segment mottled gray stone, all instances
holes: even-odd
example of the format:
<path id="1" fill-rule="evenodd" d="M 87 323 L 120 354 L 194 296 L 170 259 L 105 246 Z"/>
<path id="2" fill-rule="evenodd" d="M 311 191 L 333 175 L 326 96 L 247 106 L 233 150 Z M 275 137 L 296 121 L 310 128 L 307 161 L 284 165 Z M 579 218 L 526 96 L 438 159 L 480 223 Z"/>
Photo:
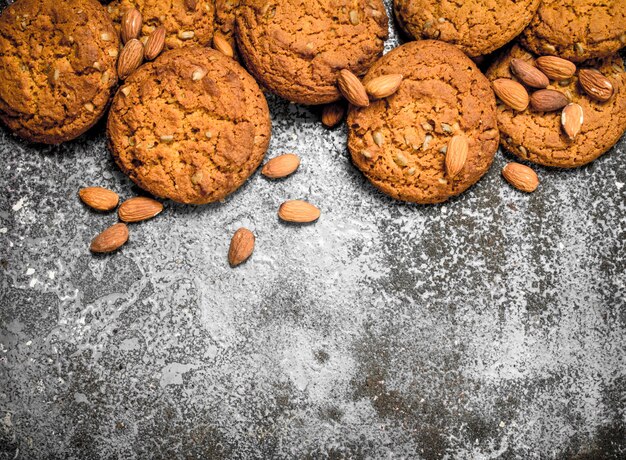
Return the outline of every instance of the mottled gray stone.
<path id="1" fill-rule="evenodd" d="M 95 257 L 88 252 L 89 240 L 117 218 L 89 211 L 77 198 L 78 188 L 96 184 L 116 190 L 125 199 L 139 192 L 116 168 L 106 148 L 102 124 L 79 139 L 58 147 L 31 146 L 0 129 L 0 459 L 201 458 L 578 458 L 625 458 L 626 216 L 626 141 L 591 165 L 570 172 L 536 167 L 543 185 L 531 196 L 511 189 L 498 174 L 509 157 L 499 153 L 492 169 L 478 185 L 452 202 L 437 206 L 414 206 L 393 201 L 375 191 L 348 160 L 345 128 L 330 132 L 321 126 L 318 112 L 270 97 L 274 133 L 268 157 L 291 151 L 303 157 L 299 172 L 287 180 L 271 182 L 257 174 L 225 203 L 193 208 L 166 202 L 165 213 L 151 221 L 131 226 L 131 241 L 118 254 Z M 323 210 L 317 224 L 303 227 L 280 224 L 275 213 L 283 199 L 307 198 Z M 225 259 L 231 234 L 242 224 L 257 234 L 256 252 L 246 264 L 232 270 Z"/>

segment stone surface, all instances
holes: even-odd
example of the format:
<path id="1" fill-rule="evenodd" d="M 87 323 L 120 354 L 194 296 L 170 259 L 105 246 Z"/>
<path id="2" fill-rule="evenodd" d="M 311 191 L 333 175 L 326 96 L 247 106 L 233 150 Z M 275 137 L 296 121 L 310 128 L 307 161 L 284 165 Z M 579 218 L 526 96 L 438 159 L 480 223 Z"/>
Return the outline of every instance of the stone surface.
<path id="1" fill-rule="evenodd" d="M 349 161 L 345 129 L 330 131 L 321 127 L 319 112 L 270 98 L 274 129 L 269 157 L 292 151 L 303 157 L 299 172 L 283 181 L 268 181 L 258 173 L 225 203 L 196 208 L 168 203 L 164 212 L 152 221 L 131 225 L 131 241 L 116 255 L 93 257 L 87 249 L 92 236 L 116 221 L 116 215 L 91 212 L 77 197 L 78 188 L 94 184 L 114 189 L 125 199 L 138 192 L 118 170 L 105 146 L 102 123 L 78 140 L 59 147 L 32 147 L 0 130 L 0 459 L 195 458 L 578 458 L 623 458 L 625 454 L 626 214 L 626 141 L 589 166 L 570 171 L 536 168 L 543 183 L 533 195 L 520 194 L 505 183 L 498 173 L 509 157 L 500 153 L 487 176 L 461 197 L 439 206 L 415 206 L 393 201 L 375 191 Z M 315 225 L 300 227 L 279 223 L 276 212 L 282 200 L 304 197 L 323 209 Z M 243 225 L 257 234 L 256 252 L 246 264 L 231 270 L 226 259 L 230 236 Z"/>

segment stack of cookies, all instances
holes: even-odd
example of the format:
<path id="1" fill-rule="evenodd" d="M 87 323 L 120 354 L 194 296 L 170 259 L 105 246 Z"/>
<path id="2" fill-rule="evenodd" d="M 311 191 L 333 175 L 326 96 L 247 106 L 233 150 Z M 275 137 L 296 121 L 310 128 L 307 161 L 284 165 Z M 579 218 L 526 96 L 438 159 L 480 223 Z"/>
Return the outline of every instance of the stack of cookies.
<path id="1" fill-rule="evenodd" d="M 55 144 L 77 138 L 108 112 L 107 133 L 112 154 L 121 170 L 152 195 L 194 205 L 222 200 L 240 186 L 262 162 L 269 143 L 271 124 L 263 89 L 295 103 L 324 106 L 322 120 L 329 127 L 336 126 L 348 110 L 348 146 L 354 163 L 377 188 L 396 199 L 419 203 L 440 203 L 470 188 L 489 170 L 499 145 L 530 163 L 569 168 L 587 164 L 609 150 L 626 131 L 626 73 L 618 51 L 626 45 L 626 1 L 544 0 L 442 2 L 431 0 L 394 0 L 393 7 L 400 28 L 410 42 L 382 56 L 390 22 L 383 0 L 176 0 L 164 2 L 144 0 L 116 0 L 103 6 L 95 0 L 18 0 L 3 11 L 0 20 L 0 118 L 14 133 L 30 141 Z M 529 167 L 514 163 L 503 170 L 504 177 L 521 190 L 534 191 L 539 178 Z M 320 212 L 316 208 L 300 220 L 309 221 Z"/>

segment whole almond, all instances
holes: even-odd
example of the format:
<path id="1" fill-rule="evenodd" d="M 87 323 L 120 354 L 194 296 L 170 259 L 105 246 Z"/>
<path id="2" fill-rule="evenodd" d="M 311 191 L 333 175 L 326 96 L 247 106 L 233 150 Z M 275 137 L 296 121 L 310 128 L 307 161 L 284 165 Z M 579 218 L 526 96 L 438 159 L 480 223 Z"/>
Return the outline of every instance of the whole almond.
<path id="1" fill-rule="evenodd" d="M 252 255 L 255 244 L 255 236 L 251 231 L 245 228 L 239 228 L 232 237 L 230 244 L 228 255 L 229 264 L 233 267 L 237 266 L 244 262 Z"/>
<path id="2" fill-rule="evenodd" d="M 119 204 L 119 198 L 118 194 L 108 189 L 100 187 L 89 187 L 87 188 L 82 188 L 79 192 L 79 197 L 85 204 L 98 211 L 111 211 Z"/>
<path id="3" fill-rule="evenodd" d="M 322 123 L 327 127 L 331 128 L 339 124 L 342 120 L 345 114 L 345 109 L 343 104 L 336 102 L 337 103 L 326 104 L 322 110 Z"/>
<path id="4" fill-rule="evenodd" d="M 95 237 L 92 241 L 90 246 L 90 250 L 95 253 L 106 253 L 115 251 L 128 241 L 129 234 L 128 227 L 123 223 L 118 223 L 108 228 Z"/>
<path id="5" fill-rule="evenodd" d="M 118 209 L 118 215 L 121 221 L 129 223 L 143 221 L 154 217 L 163 211 L 163 207 L 162 203 L 147 197 L 134 197 L 123 202 Z"/>
<path id="6" fill-rule="evenodd" d="M 352 104 L 358 107 L 367 107 L 369 104 L 369 98 L 365 89 L 358 77 L 348 70 L 344 69 L 340 71 L 338 79 L 338 86 L 340 91 L 347 100 Z"/>
<path id="7" fill-rule="evenodd" d="M 320 216 L 320 210 L 315 206 L 305 201 L 299 200 L 291 200 L 283 203 L 280 207 L 277 215 L 284 221 L 298 223 L 308 223 L 317 220 Z"/>
<path id="8" fill-rule="evenodd" d="M 530 168 L 524 165 L 517 163 L 509 163 L 502 169 L 502 174 L 506 181 L 519 190 L 530 193 L 536 190 L 539 184 L 539 180 L 537 174 Z"/>
<path id="9" fill-rule="evenodd" d="M 133 8 L 129 8 L 123 13 L 121 21 L 121 29 L 120 33 L 121 37 L 123 43 L 127 43 L 129 40 L 138 38 L 141 30 L 142 22 L 142 15 L 137 9 Z"/>
<path id="10" fill-rule="evenodd" d="M 225 55 L 232 58 L 234 55 L 234 51 L 230 43 L 220 34 L 216 34 L 213 38 L 213 48 L 219 51 Z"/>
<path id="11" fill-rule="evenodd" d="M 493 88 L 496 94 L 504 104 L 516 111 L 523 111 L 528 107 L 529 101 L 529 95 L 525 88 L 519 83 L 511 79 L 501 78 L 492 82 Z"/>
<path id="12" fill-rule="evenodd" d="M 118 75 L 120 79 L 124 80 L 134 72 L 141 64 L 143 60 L 144 46 L 138 39 L 131 39 L 126 44 L 119 55 L 118 64 Z"/>
<path id="13" fill-rule="evenodd" d="M 608 101 L 613 96 L 614 90 L 611 81 L 600 72 L 594 69 L 580 69 L 578 76 L 580 85 L 587 95 L 593 99 L 602 102 Z"/>
<path id="14" fill-rule="evenodd" d="M 570 102 L 563 93 L 555 90 L 544 89 L 535 92 L 531 95 L 530 100 L 531 105 L 534 110 L 540 112 L 550 112 L 562 109 Z"/>
<path id="15" fill-rule="evenodd" d="M 560 81 L 569 79 L 575 74 L 577 69 L 575 64 L 570 61 L 554 56 L 543 56 L 536 59 L 535 64 L 543 73 L 551 79 Z"/>
<path id="16" fill-rule="evenodd" d="M 184 1 L 186 8 L 187 6 L 188 11 L 192 11 L 192 12 L 196 10 L 198 0 L 186 0 Z"/>
<path id="17" fill-rule="evenodd" d="M 394 94 L 399 88 L 404 77 L 400 74 L 390 74 L 374 78 L 366 83 L 365 86 L 366 91 L 372 99 L 380 99 L 388 97 Z"/>
<path id="18" fill-rule="evenodd" d="M 145 59 L 150 61 L 154 59 L 160 54 L 164 47 L 166 34 L 166 30 L 164 26 L 159 26 L 150 34 L 144 46 L 144 55 Z"/>
<path id="19" fill-rule="evenodd" d="M 467 158 L 469 147 L 468 141 L 466 137 L 462 135 L 455 135 L 450 140 L 446 152 L 445 163 L 447 174 L 450 178 L 453 178 L 464 168 Z"/>
<path id="20" fill-rule="evenodd" d="M 515 75 L 525 84 L 533 88 L 546 88 L 549 84 L 549 78 L 537 68 L 529 63 L 521 59 L 512 59 L 510 64 L 511 72 Z"/>
<path id="21" fill-rule="evenodd" d="M 300 164 L 300 157 L 294 154 L 283 154 L 268 161 L 264 166 L 262 170 L 263 175 L 271 179 L 285 178 L 296 171 Z"/>
<path id="22" fill-rule="evenodd" d="M 562 128 L 570 140 L 574 140 L 582 128 L 584 121 L 584 113 L 583 108 L 579 105 L 574 103 L 570 103 L 563 109 L 561 119 Z"/>

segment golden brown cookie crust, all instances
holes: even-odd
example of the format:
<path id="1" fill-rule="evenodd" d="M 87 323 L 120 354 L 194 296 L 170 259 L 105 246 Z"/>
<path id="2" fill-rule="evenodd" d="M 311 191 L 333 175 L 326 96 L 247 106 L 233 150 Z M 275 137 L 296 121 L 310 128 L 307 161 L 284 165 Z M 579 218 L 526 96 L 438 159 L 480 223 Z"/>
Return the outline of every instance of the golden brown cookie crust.
<path id="1" fill-rule="evenodd" d="M 382 54 L 384 43 L 388 33 L 388 20 L 382 0 L 277 0 L 270 3 L 265 0 L 241 0 L 237 16 L 237 39 L 239 50 L 249 70 L 263 86 L 284 98 L 294 102 L 313 105 L 332 102 L 341 98 L 336 83 L 339 70 L 346 68 L 358 75 L 363 75 L 374 61 Z"/>
<path id="2" fill-rule="evenodd" d="M 488 54 L 501 47 L 516 37 L 531 21 L 541 2 L 540 0 L 466 0 L 462 2 L 453 2 L 433 0 L 394 0 L 394 10 L 399 23 L 406 34 L 415 39 L 437 39 L 456 45 L 472 58 Z"/>
<path id="3" fill-rule="evenodd" d="M 173 49 L 185 46 L 211 46 L 212 40 L 215 30 L 215 0 L 115 0 L 106 7 L 118 29 L 124 11 L 130 8 L 136 8 L 142 14 L 143 22 L 141 36 L 147 36 L 155 29 L 160 26 L 164 26 L 167 32 L 165 43 L 165 49 Z"/>
<path id="4" fill-rule="evenodd" d="M 105 111 L 117 82 L 116 61 L 120 46 L 117 34 L 104 8 L 96 0 L 74 0 L 70 1 L 48 0 L 21 0 L 7 7 L 0 16 L 0 118 L 12 131 L 29 141 L 54 144 L 74 139 L 95 124 Z"/>
<path id="5" fill-rule="evenodd" d="M 408 43 L 390 52 L 371 67 L 363 82 L 385 74 L 403 73 L 404 79 L 397 93 L 386 99 L 373 102 L 366 108 L 351 107 L 348 118 L 349 137 L 348 145 L 354 163 L 377 188 L 396 199 L 420 203 L 439 203 L 463 192 L 476 182 L 488 171 L 498 147 L 499 137 L 497 128 L 495 98 L 488 82 L 472 61 L 457 48 L 444 42 L 426 40 Z M 461 172 L 452 180 L 445 173 L 445 149 L 453 135 L 464 135 L 470 144 L 467 161 Z"/>
<path id="6" fill-rule="evenodd" d="M 154 195 L 188 204 L 204 204 L 222 199 L 240 187 L 259 165 L 267 149 L 271 131 L 268 106 L 262 93 L 253 78 L 235 61 L 212 49 L 197 47 L 184 47 L 164 53 L 151 63 L 145 64 L 129 77 L 114 98 L 108 122 L 108 134 L 111 148 L 117 164 L 134 182 Z"/>
<path id="7" fill-rule="evenodd" d="M 626 75 L 623 61 L 618 55 L 601 60 L 589 61 L 581 66 L 598 69 L 611 80 L 616 93 L 608 102 L 602 103 L 594 101 L 579 90 L 577 75 L 567 84 L 552 81 L 549 88 L 560 91 L 583 108 L 584 118 L 582 129 L 574 141 L 569 140 L 561 128 L 561 111 L 546 113 L 536 112 L 529 108 L 523 112 L 516 112 L 502 104 L 498 104 L 498 121 L 503 147 L 522 159 L 546 166 L 566 168 L 578 167 L 591 162 L 606 152 L 619 140 L 626 130 Z M 498 78 L 514 78 L 509 69 L 511 59 L 522 59 L 534 65 L 535 56 L 516 45 L 491 66 L 487 73 L 488 78 L 493 81 Z"/>
<path id="8" fill-rule="evenodd" d="M 605 57 L 613 54 L 626 45 L 626 0 L 608 0 L 600 2 L 596 0 L 543 0 L 537 14 L 522 36 L 522 44 L 531 51 L 539 55 L 555 55 L 576 62 L 580 62 L 593 58 Z"/>

